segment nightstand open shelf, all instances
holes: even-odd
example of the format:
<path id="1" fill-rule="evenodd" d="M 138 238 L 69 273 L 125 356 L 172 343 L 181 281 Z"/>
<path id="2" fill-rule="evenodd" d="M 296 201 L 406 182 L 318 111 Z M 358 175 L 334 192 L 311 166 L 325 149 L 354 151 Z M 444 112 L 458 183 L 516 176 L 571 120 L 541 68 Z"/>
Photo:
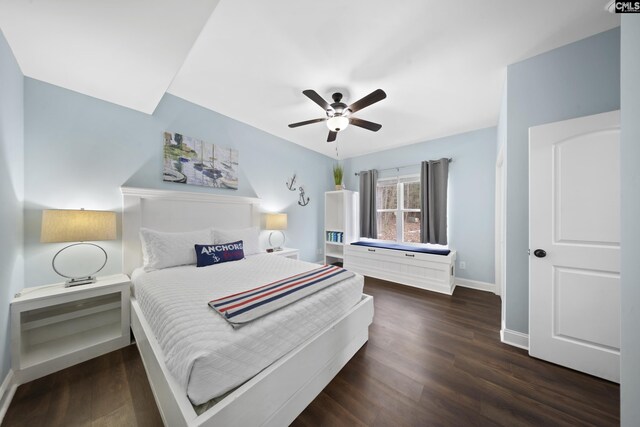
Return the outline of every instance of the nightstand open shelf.
<path id="1" fill-rule="evenodd" d="M 61 357 L 72 355 L 78 352 L 112 340 L 117 340 L 120 336 L 119 323 L 100 326 L 89 330 L 83 331 L 57 338 L 52 340 L 26 346 L 22 349 L 21 362 L 21 368 L 24 370 L 48 362 L 53 361 Z"/>
<path id="2" fill-rule="evenodd" d="M 26 290 L 23 295 L 15 298 L 11 304 L 12 320 L 12 365 L 20 383 L 29 381 L 127 345 L 130 341 L 129 328 L 129 292 L 130 282 L 125 275 L 116 275 L 98 279 L 98 283 L 71 288 L 64 288 L 63 284 Z"/>
<path id="3" fill-rule="evenodd" d="M 41 328 L 58 323 L 77 318 L 93 315 L 102 312 L 115 309 L 119 312 L 121 308 L 119 293 L 112 293 L 88 299 L 79 300 L 48 307 L 26 311 L 21 313 L 21 323 L 23 332 L 33 329 Z"/>

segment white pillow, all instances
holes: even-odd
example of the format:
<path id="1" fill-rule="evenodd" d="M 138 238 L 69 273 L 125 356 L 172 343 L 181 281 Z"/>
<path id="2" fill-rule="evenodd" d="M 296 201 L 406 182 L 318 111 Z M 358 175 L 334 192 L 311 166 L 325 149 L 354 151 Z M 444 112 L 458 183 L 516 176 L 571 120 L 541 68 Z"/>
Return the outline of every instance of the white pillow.
<path id="1" fill-rule="evenodd" d="M 183 232 L 175 233 L 158 231 L 145 228 L 140 228 L 140 235 L 143 254 L 144 270 L 148 271 L 182 265 L 196 264 L 195 244 L 214 244 L 214 234 L 213 229 L 207 229 L 189 232 Z"/>
<path id="2" fill-rule="evenodd" d="M 215 243 L 218 244 L 234 242 L 239 240 L 243 240 L 243 247 L 245 256 L 260 253 L 259 238 L 259 233 L 260 231 L 258 227 L 249 227 L 251 228 L 224 230 L 218 229 L 215 230 Z"/>

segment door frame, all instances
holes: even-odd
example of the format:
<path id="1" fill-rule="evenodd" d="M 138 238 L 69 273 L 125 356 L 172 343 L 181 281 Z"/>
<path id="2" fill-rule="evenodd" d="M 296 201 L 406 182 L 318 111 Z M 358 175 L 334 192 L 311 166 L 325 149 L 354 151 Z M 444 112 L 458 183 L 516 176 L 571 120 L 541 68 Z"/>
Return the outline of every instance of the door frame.
<path id="1" fill-rule="evenodd" d="M 506 304 L 506 284 L 505 280 L 506 274 L 505 252 L 506 230 L 506 205 L 505 201 L 506 189 L 506 166 L 505 143 L 499 149 L 496 162 L 495 179 L 495 283 L 495 293 L 501 297 L 501 329 L 505 330 Z"/>

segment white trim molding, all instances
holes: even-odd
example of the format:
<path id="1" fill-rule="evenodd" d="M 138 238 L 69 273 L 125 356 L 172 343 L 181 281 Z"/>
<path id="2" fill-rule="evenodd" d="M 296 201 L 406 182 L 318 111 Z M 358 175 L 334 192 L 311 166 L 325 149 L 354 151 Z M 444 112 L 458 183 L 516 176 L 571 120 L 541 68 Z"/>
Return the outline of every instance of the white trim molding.
<path id="1" fill-rule="evenodd" d="M 520 332 L 507 329 L 501 329 L 500 334 L 501 342 L 513 346 L 524 349 L 525 350 L 529 350 L 529 335 Z"/>
<path id="2" fill-rule="evenodd" d="M 7 374 L 5 378 L 0 386 L 0 422 L 1 424 L 7 411 L 10 405 L 12 399 L 16 391 L 18 384 L 15 383 L 15 379 L 14 374 L 12 369 L 10 369 Z"/>
<path id="3" fill-rule="evenodd" d="M 479 290 L 484 291 L 491 292 L 495 294 L 498 294 L 495 283 L 491 283 L 473 280 L 469 279 L 459 278 L 456 277 L 455 281 L 455 285 L 457 286 Z"/>
<path id="4" fill-rule="evenodd" d="M 243 204 L 250 203 L 259 204 L 262 199 L 255 197 L 236 196 L 205 192 L 194 192 L 160 189 L 150 188 L 128 187 L 120 187 L 122 195 L 127 196 L 136 196 L 144 198 L 157 198 L 187 201 L 199 201 L 210 202 L 214 200 L 219 203 L 239 203 Z"/>

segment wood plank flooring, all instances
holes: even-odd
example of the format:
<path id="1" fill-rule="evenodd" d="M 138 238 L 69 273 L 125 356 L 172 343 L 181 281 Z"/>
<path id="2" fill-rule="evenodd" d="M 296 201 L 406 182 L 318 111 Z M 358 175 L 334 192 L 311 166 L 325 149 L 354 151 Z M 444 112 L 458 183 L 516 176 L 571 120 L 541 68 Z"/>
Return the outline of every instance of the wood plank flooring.
<path id="1" fill-rule="evenodd" d="M 366 279 L 365 292 L 374 296 L 375 315 L 368 342 L 294 422 L 292 426 L 444 426 L 477 425 L 486 426 L 619 425 L 619 389 L 618 385 L 529 357 L 526 352 L 499 342 L 500 300 L 493 294 L 458 287 L 452 297 L 432 293 L 373 279 Z M 160 426 L 161 422 L 143 367 L 134 345 L 18 387 L 2 426 Z"/>
<path id="2" fill-rule="evenodd" d="M 492 294 L 459 287 L 451 297 L 367 278 L 365 292 L 374 296 L 375 314 L 369 341 L 292 425 L 297 426 L 343 426 L 364 425 L 373 426 L 502 425 L 506 426 L 595 425 L 619 425 L 619 389 L 618 385 L 529 357 L 527 352 L 501 343 L 499 339 L 500 317 L 500 298 Z"/>
<path id="3" fill-rule="evenodd" d="M 147 427 L 162 426 L 162 422 L 150 388 L 142 362 L 136 347 L 132 345 L 20 386 L 18 388 L 1 426 L 23 427 L 32 426 L 102 426 L 107 427 L 134 426 Z"/>

